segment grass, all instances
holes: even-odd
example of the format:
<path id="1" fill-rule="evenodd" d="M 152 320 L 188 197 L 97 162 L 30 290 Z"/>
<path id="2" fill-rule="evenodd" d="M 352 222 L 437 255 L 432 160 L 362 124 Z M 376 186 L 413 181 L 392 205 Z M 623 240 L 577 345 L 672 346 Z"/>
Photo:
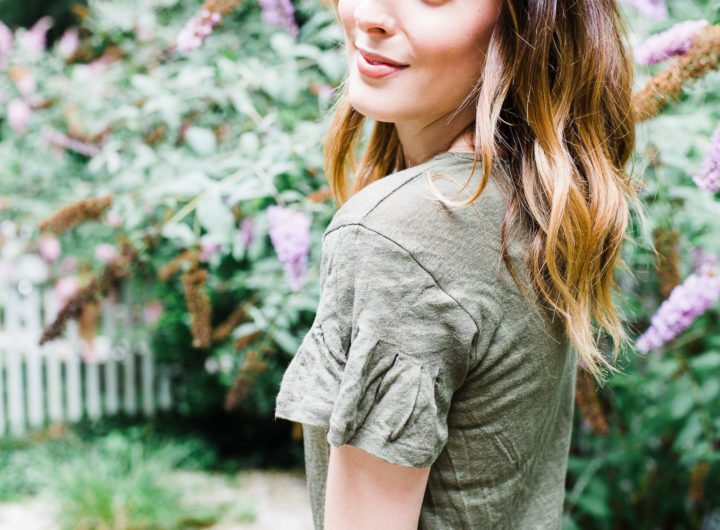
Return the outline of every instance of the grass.
<path id="1" fill-rule="evenodd" d="M 55 522 L 62 528 L 77 530 L 90 529 L 135 530 L 149 529 L 168 530 L 206 527 L 215 524 L 221 517 L 250 522 L 254 517 L 252 506 L 242 499 L 228 503 L 216 503 L 204 496 L 193 494 L 191 499 L 187 498 L 188 486 L 177 478 L 181 469 L 198 469 L 209 458 L 202 443 L 192 439 L 183 441 L 147 440 L 138 430 L 131 430 L 117 431 L 88 440 L 82 439 L 71 431 L 39 441 L 27 439 L 3 444 L 0 448 L 0 500 L 7 501 L 38 494 L 50 499 L 59 507 Z M 205 503 L 192 500 L 205 498 Z"/>

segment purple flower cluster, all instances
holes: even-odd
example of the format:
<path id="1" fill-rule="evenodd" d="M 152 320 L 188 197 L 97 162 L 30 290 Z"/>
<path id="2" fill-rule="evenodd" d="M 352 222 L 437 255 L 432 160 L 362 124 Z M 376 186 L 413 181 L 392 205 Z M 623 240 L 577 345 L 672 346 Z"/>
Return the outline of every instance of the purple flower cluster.
<path id="1" fill-rule="evenodd" d="M 691 250 L 691 254 L 693 258 L 693 272 L 698 273 L 703 273 L 707 274 L 712 269 L 720 263 L 720 257 L 717 255 L 712 253 L 708 253 L 701 247 L 696 247 Z"/>
<path id="2" fill-rule="evenodd" d="M 720 123 L 711 137 L 710 145 L 704 161 L 699 173 L 693 179 L 697 186 L 703 189 L 714 193 L 720 189 Z"/>
<path id="3" fill-rule="evenodd" d="M 658 34 L 650 36 L 635 50 L 635 56 L 636 62 L 640 65 L 644 65 L 655 64 L 675 55 L 681 55 L 687 52 L 691 46 L 694 38 L 697 35 L 708 25 L 708 21 L 704 19 L 692 20 L 677 23 L 667 30 Z"/>
<path id="4" fill-rule="evenodd" d="M 56 46 L 60 54 L 64 57 L 71 57 L 78 49 L 80 45 L 80 40 L 78 30 L 74 28 L 70 28 L 65 31 Z"/>
<path id="5" fill-rule="evenodd" d="M 243 243 L 246 248 L 250 246 L 254 240 L 255 236 L 254 231 L 254 221 L 252 217 L 248 217 L 243 219 L 240 226 L 240 237 Z"/>
<path id="6" fill-rule="evenodd" d="M 221 244 L 217 242 L 209 241 L 202 241 L 200 244 L 200 251 L 198 254 L 198 260 L 205 263 L 209 262 L 213 256 L 219 252 L 221 248 Z"/>
<path id="7" fill-rule="evenodd" d="M 261 19 L 267 24 L 276 27 L 283 27 L 291 36 L 296 37 L 299 30 L 296 22 L 294 18 L 294 9 L 291 0 L 258 0 L 262 10 Z"/>
<path id="8" fill-rule="evenodd" d="M 30 119 L 32 113 L 32 109 L 28 103 L 23 99 L 19 98 L 15 98 L 8 102 L 7 109 L 7 118 L 10 125 L 14 132 L 20 135 L 25 134 L 27 131 Z"/>
<path id="9" fill-rule="evenodd" d="M 658 310 L 651 320 L 651 326 L 637 339 L 636 346 L 639 351 L 644 354 L 651 350 L 659 347 L 674 338 L 680 333 L 691 325 L 696 318 L 703 313 L 720 299 L 720 276 L 714 274 L 710 268 L 704 268 L 689 275 L 683 283 L 674 288 L 667 300 L 663 302 Z"/>
<path id="10" fill-rule="evenodd" d="M 279 258 L 283 262 L 285 273 L 289 281 L 291 290 L 296 292 L 302 286 L 308 267 L 308 255 L 310 247 L 310 219 L 305 213 L 288 209 L 280 206 L 271 206 L 267 208 L 268 229 L 272 244 Z"/>
<path id="11" fill-rule="evenodd" d="M 666 20 L 669 16 L 667 7 L 664 0 L 621 0 L 626 4 L 630 5 L 639 11 L 644 16 L 649 19 L 657 21 Z"/>
<path id="12" fill-rule="evenodd" d="M 190 52 L 200 47 L 205 39 L 209 36 L 220 23 L 222 16 L 218 13 L 204 9 L 189 20 L 179 33 L 176 39 L 176 47 L 179 51 Z"/>
<path id="13" fill-rule="evenodd" d="M 118 257 L 119 253 L 115 246 L 109 243 L 100 243 L 95 248 L 95 257 L 100 261 L 104 263 L 108 263 L 114 260 Z"/>
<path id="14" fill-rule="evenodd" d="M 49 16 L 44 16 L 38 20 L 32 27 L 23 34 L 19 40 L 21 47 L 32 52 L 41 52 L 45 50 L 46 46 L 46 35 L 48 31 L 54 24 L 53 18 Z"/>
<path id="15" fill-rule="evenodd" d="M 44 236 L 39 239 L 37 244 L 38 252 L 42 258 L 49 262 L 57 261 L 62 251 L 60 242 L 57 237 L 50 235 L 47 236 Z"/>
<path id="16" fill-rule="evenodd" d="M 96 144 L 75 139 L 68 136 L 58 131 L 52 130 L 48 130 L 42 135 L 46 143 L 60 147 L 60 148 L 76 152 L 87 157 L 92 157 L 96 155 L 100 152 L 100 148 Z"/>

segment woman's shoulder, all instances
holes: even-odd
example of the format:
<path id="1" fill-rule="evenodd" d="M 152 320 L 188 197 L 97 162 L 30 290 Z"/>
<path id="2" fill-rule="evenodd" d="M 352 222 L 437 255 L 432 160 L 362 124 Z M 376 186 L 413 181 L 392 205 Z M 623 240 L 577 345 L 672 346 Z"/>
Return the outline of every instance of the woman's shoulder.
<path id="1" fill-rule="evenodd" d="M 474 195 L 482 180 L 482 165 L 469 153 L 443 153 L 422 167 L 418 166 L 390 175 L 365 187 L 339 209 L 326 231 L 323 243 L 323 258 L 329 263 L 339 259 L 338 267 L 350 269 L 355 267 L 358 260 L 374 260 L 383 264 L 394 257 L 388 248 L 396 248 L 418 266 L 414 269 L 420 278 L 428 273 L 439 288 L 460 304 L 474 320 L 497 321 L 507 307 L 521 307 L 516 304 L 524 299 L 523 293 L 503 263 L 502 227 L 509 201 L 495 178 L 502 178 L 502 174 L 493 172 L 479 197 L 467 206 L 446 205 L 434 195 L 429 183 L 434 182 L 441 194 L 448 197 L 468 183 L 464 191 L 451 199 L 458 203 Z M 527 291 L 531 289 L 524 261 L 526 244 L 520 235 L 512 234 L 506 245 L 507 256 Z M 380 277 L 385 273 L 380 265 L 371 272 Z"/>
<path id="2" fill-rule="evenodd" d="M 419 237 L 440 230 L 449 229 L 451 224 L 457 229 L 457 223 L 475 223 L 479 220 L 502 221 L 506 205 L 505 197 L 491 177 L 481 196 L 468 206 L 462 207 L 447 206 L 433 191 L 433 186 L 443 196 L 453 201 L 461 201 L 472 196 L 479 185 L 482 172 L 480 162 L 475 166 L 473 153 L 445 152 L 427 162 L 389 175 L 370 184 L 352 196 L 336 213 L 326 231 L 326 235 L 346 226 L 360 225 L 388 236 L 397 237 Z M 458 195 L 452 196 L 467 182 L 465 190 Z"/>

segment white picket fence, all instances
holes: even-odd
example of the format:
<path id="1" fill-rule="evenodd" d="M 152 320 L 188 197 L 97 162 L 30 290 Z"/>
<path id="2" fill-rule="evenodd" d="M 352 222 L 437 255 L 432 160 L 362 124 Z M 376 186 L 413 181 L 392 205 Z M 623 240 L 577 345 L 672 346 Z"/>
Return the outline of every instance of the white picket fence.
<path id="1" fill-rule="evenodd" d="M 51 289 L 42 289 L 31 283 L 22 281 L 18 284 L 0 284 L 0 436 L 17 436 L 52 423 L 73 423 L 84 417 L 95 419 L 120 413 L 152 415 L 158 410 L 169 410 L 172 405 L 170 381 L 167 371 L 157 370 L 149 344 L 147 327 L 133 322 L 133 302 L 129 285 L 125 286 L 117 304 L 103 305 L 96 337 L 93 342 L 95 362 L 85 362 L 81 356 L 82 344 L 75 321 L 70 322 L 62 338 L 38 346 L 43 327 L 52 321 L 57 313 L 55 297 Z"/>

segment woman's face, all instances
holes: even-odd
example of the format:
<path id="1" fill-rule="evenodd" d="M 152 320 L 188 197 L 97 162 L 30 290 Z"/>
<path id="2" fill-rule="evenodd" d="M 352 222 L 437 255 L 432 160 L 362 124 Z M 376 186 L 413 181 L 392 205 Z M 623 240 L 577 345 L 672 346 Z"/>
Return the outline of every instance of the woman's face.
<path id="1" fill-rule="evenodd" d="M 487 45 L 500 12 L 502 0 L 338 0 L 338 11 L 345 33 L 349 67 L 347 90 L 350 104 L 363 115 L 381 122 L 430 124 L 453 113 L 471 91 L 481 74 Z"/>

